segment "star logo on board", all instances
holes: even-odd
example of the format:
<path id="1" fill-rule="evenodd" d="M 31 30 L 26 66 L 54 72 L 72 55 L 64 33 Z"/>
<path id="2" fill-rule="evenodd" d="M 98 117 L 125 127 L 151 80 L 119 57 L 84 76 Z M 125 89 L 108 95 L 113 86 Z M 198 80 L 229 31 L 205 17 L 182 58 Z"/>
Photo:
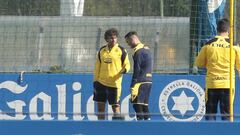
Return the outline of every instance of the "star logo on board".
<path id="1" fill-rule="evenodd" d="M 174 106 L 173 106 L 172 110 L 176 110 L 180 111 L 181 115 L 183 116 L 185 115 L 187 111 L 194 111 L 194 109 L 192 105 L 192 101 L 194 100 L 194 97 L 188 97 L 185 93 L 183 90 L 179 96 L 172 96 L 174 102 Z"/>
<path id="2" fill-rule="evenodd" d="M 203 88 L 197 83 L 191 80 L 185 79 L 179 79 L 171 82 L 166 85 L 163 89 L 160 95 L 159 100 L 159 108 L 160 112 L 163 116 L 163 118 L 167 121 L 201 121 L 205 114 L 205 93 Z"/>

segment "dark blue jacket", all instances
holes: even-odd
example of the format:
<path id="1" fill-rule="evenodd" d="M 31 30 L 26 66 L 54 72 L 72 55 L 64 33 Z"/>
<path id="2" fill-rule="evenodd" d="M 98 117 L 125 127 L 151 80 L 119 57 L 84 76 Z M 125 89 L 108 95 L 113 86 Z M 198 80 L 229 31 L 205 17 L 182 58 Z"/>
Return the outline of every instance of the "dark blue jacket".
<path id="1" fill-rule="evenodd" d="M 149 47 L 146 46 L 140 43 L 134 49 L 133 59 L 134 63 L 133 75 L 132 80 L 131 87 L 133 87 L 136 83 L 145 82 L 152 82 L 152 58 L 151 53 Z"/>

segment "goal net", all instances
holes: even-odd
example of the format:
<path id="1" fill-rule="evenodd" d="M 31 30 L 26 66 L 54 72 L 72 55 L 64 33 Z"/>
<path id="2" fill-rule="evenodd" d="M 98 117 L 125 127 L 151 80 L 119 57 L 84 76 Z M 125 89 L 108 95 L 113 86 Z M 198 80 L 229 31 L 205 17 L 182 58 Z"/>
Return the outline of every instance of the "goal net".
<path id="1" fill-rule="evenodd" d="M 219 0 L 214 3 L 209 3 L 213 0 L 144 0 L 139 1 L 119 0 L 33 0 L 19 1 L 10 0 L 6 1 L 0 1 L 0 54 L 1 60 L 0 72 L 18 72 L 22 71 L 31 72 L 52 72 L 56 71 L 60 72 L 81 73 L 92 72 L 94 67 L 94 63 L 97 50 L 106 43 L 103 37 L 105 30 L 112 27 L 116 28 L 120 31 L 119 43 L 128 50 L 131 56 L 131 50 L 127 47 L 123 36 L 129 31 L 133 30 L 138 32 L 142 41 L 146 44 L 150 46 L 154 60 L 154 72 L 159 73 L 171 73 L 175 74 L 182 73 L 187 74 L 192 72 L 192 66 L 196 55 L 203 43 L 214 35 L 214 27 L 209 27 L 209 18 L 216 22 L 219 18 L 228 16 L 228 4 L 224 4 L 218 12 L 218 16 L 209 16 L 208 12 L 215 12 L 215 9 L 222 5 Z M 227 1 L 223 0 L 221 2 L 225 3 Z"/>

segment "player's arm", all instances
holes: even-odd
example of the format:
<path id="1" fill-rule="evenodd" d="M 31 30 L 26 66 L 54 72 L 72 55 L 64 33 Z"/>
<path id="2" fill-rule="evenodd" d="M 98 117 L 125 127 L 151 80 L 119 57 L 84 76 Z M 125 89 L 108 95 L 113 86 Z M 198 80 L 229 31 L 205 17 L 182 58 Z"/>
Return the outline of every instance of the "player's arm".
<path id="1" fill-rule="evenodd" d="M 202 68 L 206 67 L 207 59 L 207 51 L 206 53 L 207 46 L 206 45 L 202 47 L 195 61 L 195 66 Z"/>
<path id="2" fill-rule="evenodd" d="M 137 96 L 138 94 L 138 88 L 140 87 L 140 83 L 138 83 L 138 79 L 140 74 L 141 66 L 141 61 L 142 63 L 141 56 L 140 57 L 139 53 L 135 53 L 133 58 L 134 62 L 134 67 L 133 71 L 134 71 L 133 73 L 132 80 L 130 88 L 131 96 L 131 98 L 130 98 L 132 102 Z"/>
<path id="3" fill-rule="evenodd" d="M 236 68 L 238 71 L 239 74 L 240 72 L 240 50 L 239 46 L 237 46 L 234 48 L 235 52 L 235 58 L 236 56 L 235 60 Z"/>
<path id="4" fill-rule="evenodd" d="M 127 52 L 126 55 L 123 65 L 123 69 L 124 67 L 123 73 L 125 73 L 129 72 L 130 68 L 130 63 L 129 58 Z"/>
<path id="5" fill-rule="evenodd" d="M 122 70 L 120 72 L 121 74 L 125 74 L 125 73 L 129 72 L 130 68 L 130 64 L 128 54 L 125 48 L 122 53 L 123 53 L 122 56 L 121 60 L 122 58 Z"/>
<path id="6" fill-rule="evenodd" d="M 134 86 L 138 81 L 138 80 L 140 73 L 141 67 L 141 63 L 142 61 L 139 53 L 135 53 L 134 56 L 133 60 L 134 58 L 134 65 L 133 69 L 134 67 L 133 72 L 134 70 L 131 84 L 131 87 L 135 87 Z"/>
<path id="7" fill-rule="evenodd" d="M 96 82 L 94 81 L 98 81 L 98 80 L 100 69 L 101 64 L 100 59 L 100 53 L 99 51 L 96 57 L 96 59 L 94 71 L 94 77 L 93 81 Z"/>

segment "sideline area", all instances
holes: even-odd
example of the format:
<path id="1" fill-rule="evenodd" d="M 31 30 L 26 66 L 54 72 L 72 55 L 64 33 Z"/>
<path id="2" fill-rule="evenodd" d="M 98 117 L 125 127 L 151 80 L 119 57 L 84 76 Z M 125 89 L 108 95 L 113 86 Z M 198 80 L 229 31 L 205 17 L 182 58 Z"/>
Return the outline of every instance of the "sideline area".
<path id="1" fill-rule="evenodd" d="M 235 135 L 239 134 L 240 128 L 240 122 L 234 122 L 233 123 L 227 122 L 169 122 L 149 121 L 145 122 L 133 121 L 0 121 L 0 134 L 9 135 L 131 135 L 129 134 L 136 135 Z"/>

